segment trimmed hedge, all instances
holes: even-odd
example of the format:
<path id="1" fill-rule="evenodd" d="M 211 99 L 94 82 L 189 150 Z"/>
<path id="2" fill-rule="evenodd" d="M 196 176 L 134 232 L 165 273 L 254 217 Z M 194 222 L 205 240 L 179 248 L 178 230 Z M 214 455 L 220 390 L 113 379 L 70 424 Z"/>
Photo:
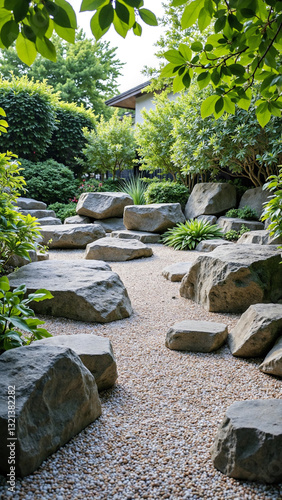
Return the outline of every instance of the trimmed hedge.
<path id="1" fill-rule="evenodd" d="M 189 192 L 188 188 L 181 184 L 175 182 L 165 181 L 160 182 L 152 182 L 148 187 L 145 193 L 145 197 L 146 203 L 180 203 L 183 210 L 187 202 L 189 196 Z"/>

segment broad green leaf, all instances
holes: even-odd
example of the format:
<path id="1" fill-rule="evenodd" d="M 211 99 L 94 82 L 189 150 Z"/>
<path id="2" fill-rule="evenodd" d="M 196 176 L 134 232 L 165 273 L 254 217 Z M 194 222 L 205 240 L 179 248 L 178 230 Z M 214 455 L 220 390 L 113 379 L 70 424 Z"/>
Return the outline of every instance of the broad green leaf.
<path id="1" fill-rule="evenodd" d="M 194 52 L 199 52 L 203 50 L 203 46 L 201 42 L 197 41 L 191 44 L 191 50 Z"/>
<path id="2" fill-rule="evenodd" d="M 235 114 L 235 103 L 231 101 L 231 100 L 226 94 L 223 99 L 224 99 L 224 108 L 227 113 L 231 114 Z"/>
<path id="3" fill-rule="evenodd" d="M 23 20 L 26 16 L 28 12 L 29 8 L 29 1 L 27 0 L 21 0 L 20 2 L 16 2 L 12 10 L 15 18 L 15 21 L 18 23 Z"/>
<path id="4" fill-rule="evenodd" d="M 6 120 L 2 120 L 1 118 L 0 123 L 0 125 L 3 127 L 7 128 L 9 126 L 7 121 Z"/>
<path id="5" fill-rule="evenodd" d="M 178 66 L 177 66 L 173 63 L 168 63 L 161 71 L 160 75 L 163 79 L 164 78 L 175 76 L 175 74 L 177 71 Z"/>
<path id="6" fill-rule="evenodd" d="M 215 103 L 215 114 L 219 114 L 224 108 L 224 102 L 223 97 L 220 96 Z"/>
<path id="7" fill-rule="evenodd" d="M 198 75 L 197 80 L 198 85 L 200 89 L 202 89 L 206 87 L 209 83 L 211 78 L 211 74 L 207 71 L 204 71 Z"/>
<path id="8" fill-rule="evenodd" d="M 59 37 L 65 40 L 70 43 L 75 43 L 75 29 L 71 28 L 64 28 L 58 25 L 54 22 L 54 27 L 56 32 Z"/>
<path id="9" fill-rule="evenodd" d="M 98 21 L 102 31 L 106 29 L 109 28 L 113 21 L 114 17 L 114 10 L 111 3 L 109 3 L 109 4 L 102 7 L 98 12 Z"/>
<path id="10" fill-rule="evenodd" d="M 194 25 L 198 18 L 199 13 L 202 8 L 204 5 L 204 0 L 195 0 L 186 6 L 181 19 L 181 25 L 182 29 L 186 29 Z"/>
<path id="11" fill-rule="evenodd" d="M 124 23 L 128 25 L 129 21 L 129 12 L 127 7 L 123 4 L 117 0 L 116 0 L 116 4 L 115 11 L 119 19 Z"/>
<path id="12" fill-rule="evenodd" d="M 182 81 L 185 87 L 188 88 L 190 87 L 191 81 L 191 77 L 189 71 L 186 71 L 184 75 L 182 77 Z"/>
<path id="13" fill-rule="evenodd" d="M 192 52 L 188 45 L 180 43 L 178 49 L 181 54 L 186 61 L 190 61 L 192 57 Z"/>
<path id="14" fill-rule="evenodd" d="M 56 52 L 55 47 L 52 42 L 45 37 L 41 39 L 37 37 L 36 40 L 36 48 L 39 53 L 44 57 L 54 62 L 56 62 Z"/>
<path id="15" fill-rule="evenodd" d="M 109 0 L 83 0 L 81 4 L 80 11 L 81 12 L 89 11 L 93 11 L 109 3 Z"/>
<path id="16" fill-rule="evenodd" d="M 5 291 L 9 291 L 10 289 L 9 281 L 7 277 L 6 276 L 2 276 L 1 278 L 0 276 L 0 290 Z"/>
<path id="17" fill-rule="evenodd" d="M 184 88 L 184 84 L 182 78 L 183 77 L 178 75 L 174 78 L 173 83 L 173 92 L 175 93 L 179 92 Z"/>
<path id="18" fill-rule="evenodd" d="M 25 63 L 27 66 L 31 66 L 31 65 L 34 61 L 37 55 L 37 51 L 34 43 L 28 39 L 23 36 L 22 33 L 19 33 L 16 43 L 16 48 L 17 54 L 21 61 Z"/>
<path id="19" fill-rule="evenodd" d="M 204 8 L 203 7 L 200 11 L 198 19 L 198 23 L 199 29 L 202 33 L 210 24 L 211 20 L 211 16 L 209 12 Z"/>
<path id="20" fill-rule="evenodd" d="M 38 10 L 34 15 L 30 16 L 29 15 L 29 20 L 30 26 L 33 32 L 36 36 L 42 37 L 47 34 L 46 33 L 47 30 L 49 26 L 49 21 L 50 19 L 48 14 L 47 11 Z"/>
<path id="21" fill-rule="evenodd" d="M 217 101 L 219 97 L 218 95 L 212 95 L 210 96 L 204 100 L 201 106 L 201 115 L 203 119 L 209 116 L 214 113 L 215 109 L 215 104 Z"/>
<path id="22" fill-rule="evenodd" d="M 142 26 L 138 23 L 136 21 L 133 27 L 133 33 L 137 36 L 141 36 L 142 34 Z"/>
<path id="23" fill-rule="evenodd" d="M 218 18 L 215 23 L 214 25 L 214 29 L 215 33 L 218 33 L 222 31 L 225 26 L 226 22 L 226 16 L 221 16 L 223 17 Z"/>
<path id="24" fill-rule="evenodd" d="M 12 21 L 9 21 L 3 25 L 0 34 L 1 40 L 5 47 L 8 48 L 11 46 L 18 36 L 19 33 L 19 29 L 18 25 L 15 21 L 11 20 Z"/>
<path id="25" fill-rule="evenodd" d="M 240 100 L 236 102 L 237 106 L 247 111 L 248 111 L 249 108 L 251 103 L 251 99 L 245 99 L 241 98 Z"/>
<path id="26" fill-rule="evenodd" d="M 262 128 L 266 127 L 265 126 L 269 121 L 271 117 L 271 114 L 269 110 L 268 109 L 262 112 L 258 110 L 260 109 L 258 108 L 257 107 L 256 114 L 257 118 L 259 123 Z"/>
<path id="27" fill-rule="evenodd" d="M 28 295 L 28 299 L 38 302 L 46 299 L 50 299 L 54 298 L 50 291 L 49 291 L 45 289 L 38 289 L 34 294 L 30 294 Z"/>
<path id="28" fill-rule="evenodd" d="M 134 8 L 138 8 L 142 7 L 144 2 L 140 0 L 124 0 L 124 3 Z"/>
<path id="29" fill-rule="evenodd" d="M 56 4 L 63 10 L 65 11 L 67 15 L 70 22 L 70 26 L 66 26 L 62 25 L 57 21 L 56 17 L 54 17 L 54 21 L 58 24 L 59 24 L 63 27 L 72 28 L 76 29 L 77 27 L 77 21 L 75 12 L 73 8 L 70 4 L 70 3 L 65 0 L 55 0 Z"/>
<path id="30" fill-rule="evenodd" d="M 117 15 L 115 11 L 114 16 L 113 24 L 115 29 L 118 34 L 124 38 L 125 38 L 129 30 L 129 26 L 123 22 L 121 20 Z"/>
<path id="31" fill-rule="evenodd" d="M 185 60 L 183 56 L 176 50 L 172 49 L 167 51 L 164 53 L 164 56 L 169 62 L 180 65 L 185 64 L 186 61 Z"/>
<path id="32" fill-rule="evenodd" d="M 243 25 L 241 24 L 236 16 L 232 14 L 229 14 L 227 19 L 228 19 L 229 26 L 233 29 L 235 29 L 239 31 L 242 31 L 243 27 Z"/>
<path id="33" fill-rule="evenodd" d="M 183 5 L 188 1 L 186 0 L 173 0 L 172 2 L 172 6 L 176 6 L 175 7 Z"/>
<path id="34" fill-rule="evenodd" d="M 157 26 L 158 24 L 157 18 L 156 17 L 154 13 L 147 9 L 143 8 L 138 10 L 140 16 L 143 21 L 148 25 L 153 26 Z"/>
<path id="35" fill-rule="evenodd" d="M 15 327 L 20 329 L 21 330 L 26 331 L 30 333 L 32 333 L 32 330 L 27 324 L 24 320 L 17 316 L 12 316 L 10 317 L 9 318 L 9 322 Z"/>
<path id="36" fill-rule="evenodd" d="M 232 73 L 234 75 L 239 77 L 244 75 L 245 73 L 245 68 L 241 65 L 236 63 L 228 66 L 228 68 Z"/>
<path id="37" fill-rule="evenodd" d="M 36 39 L 36 36 L 31 27 L 32 26 L 26 25 L 28 24 L 23 24 L 23 35 L 29 40 L 35 43 Z"/>

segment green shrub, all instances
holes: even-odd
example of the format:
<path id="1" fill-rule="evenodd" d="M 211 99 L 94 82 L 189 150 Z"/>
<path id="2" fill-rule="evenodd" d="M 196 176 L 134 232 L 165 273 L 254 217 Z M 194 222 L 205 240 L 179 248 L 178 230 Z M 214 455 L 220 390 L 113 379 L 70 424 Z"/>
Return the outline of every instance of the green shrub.
<path id="1" fill-rule="evenodd" d="M 258 220 L 258 216 L 257 212 L 250 207 L 245 205 L 242 209 L 238 208 L 239 209 L 231 209 L 226 213 L 226 217 L 235 218 L 239 218 L 247 220 Z"/>
<path id="2" fill-rule="evenodd" d="M 147 188 L 146 184 L 144 184 L 141 178 L 137 176 L 135 177 L 131 176 L 128 180 L 121 181 L 121 185 L 119 191 L 124 192 L 131 196 L 135 205 L 142 205 L 146 204 L 145 193 Z"/>
<path id="3" fill-rule="evenodd" d="M 14 153 L 21 157 L 34 162 L 43 159 L 46 149 L 50 143 L 55 124 L 55 113 L 54 104 L 58 100 L 57 96 L 53 94 L 53 90 L 45 83 L 30 81 L 25 77 L 19 78 L 14 78 L 8 81 L 0 79 L 0 98 L 1 106 L 6 112 L 9 127 L 6 134 L 1 135 L 0 140 L 0 150 L 4 151 L 12 149 Z"/>
<path id="4" fill-rule="evenodd" d="M 29 345 L 32 341 L 40 339 L 53 336 L 44 329 L 38 326 L 44 324 L 44 322 L 34 317 L 34 312 L 28 305 L 33 301 L 38 302 L 47 299 L 53 298 L 50 292 L 44 289 L 38 290 L 25 298 L 26 292 L 26 286 L 22 284 L 11 292 L 8 277 L 4 276 L 0 278 L 0 354 L 7 350 L 25 345 Z M 24 331 L 25 335 L 21 332 Z"/>
<path id="5" fill-rule="evenodd" d="M 77 189 L 77 182 L 72 171 L 64 165 L 50 159 L 43 162 L 32 163 L 26 160 L 20 160 L 21 164 L 24 169 L 24 174 L 28 196 L 44 202 L 48 205 L 57 202 L 65 203 L 75 196 Z"/>
<path id="6" fill-rule="evenodd" d="M 193 250 L 201 241 L 209 239 L 221 238 L 224 235 L 217 225 L 212 225 L 208 222 L 201 220 L 196 219 L 192 220 L 192 219 L 182 223 L 178 224 L 173 228 L 169 229 L 162 237 L 162 242 L 166 245 L 170 246 L 178 250 L 187 250 L 185 249 Z"/>
<path id="7" fill-rule="evenodd" d="M 268 228 L 273 236 L 278 237 L 282 237 L 282 167 L 280 167 L 279 175 L 274 175 L 269 177 L 267 182 L 263 188 L 271 192 L 273 196 L 271 198 L 264 206 L 264 209 L 261 220 L 264 221 L 269 218 L 272 220 Z"/>
<path id="8" fill-rule="evenodd" d="M 57 202 L 48 206 L 48 210 L 53 210 L 58 218 L 63 222 L 68 217 L 75 216 L 76 214 L 76 203 L 74 202 L 67 204 Z"/>
<path id="9" fill-rule="evenodd" d="M 245 233 L 250 231 L 250 229 L 248 228 L 243 224 L 242 223 L 240 231 L 232 230 L 228 231 L 224 234 L 224 238 L 229 241 L 236 241 Z"/>
<path id="10" fill-rule="evenodd" d="M 188 188 L 181 184 L 175 182 L 167 181 L 160 182 L 154 182 L 149 185 L 145 193 L 145 199 L 147 203 L 180 203 L 181 207 L 184 208 L 187 202 L 189 196 L 189 192 Z"/>

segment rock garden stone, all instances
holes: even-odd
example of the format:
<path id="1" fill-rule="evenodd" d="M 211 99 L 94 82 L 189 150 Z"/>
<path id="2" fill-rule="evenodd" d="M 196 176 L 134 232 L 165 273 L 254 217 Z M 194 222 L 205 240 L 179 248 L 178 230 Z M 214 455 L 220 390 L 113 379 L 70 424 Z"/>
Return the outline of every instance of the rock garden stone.
<path id="1" fill-rule="evenodd" d="M 241 226 L 243 225 L 248 229 L 251 231 L 263 230 L 264 228 L 264 224 L 258 221 L 251 220 L 247 220 L 238 218 L 220 217 L 217 222 L 218 225 L 222 230 L 225 233 L 231 230 L 239 231 L 241 230 Z"/>
<path id="2" fill-rule="evenodd" d="M 137 231 L 133 231 L 127 230 L 126 229 L 122 231 L 114 231 L 111 233 L 111 237 L 125 239 L 135 239 L 140 241 L 144 243 L 158 243 L 160 240 L 160 235 L 158 234 L 146 232 Z"/>
<path id="3" fill-rule="evenodd" d="M 113 351 L 112 345 L 109 339 L 95 335 L 83 334 L 78 334 L 74 335 L 61 335 L 44 339 L 37 342 L 36 345 L 43 344 L 49 346 L 63 346 L 72 349 L 79 357 L 87 369 L 91 372 L 95 379 L 99 391 L 105 390 L 111 388 L 115 383 L 118 376 L 116 362 Z"/>
<path id="4" fill-rule="evenodd" d="M 114 217 L 110 218 L 97 221 L 96 222 L 100 224 L 106 232 L 106 233 L 110 233 L 113 231 L 126 230 L 126 229 L 123 222 L 123 218 L 117 218 Z"/>
<path id="5" fill-rule="evenodd" d="M 7 351 L 0 356 L 0 372 L 1 376 L 0 397 L 0 473 L 5 475 L 11 470 L 8 461 L 9 456 L 15 456 L 16 475 L 23 477 L 35 471 L 47 457 L 56 451 L 73 437 L 101 415 L 101 407 L 96 384 L 93 375 L 87 370 L 77 354 L 72 350 L 62 346 L 41 345 L 35 344 Z M 7 406 L 8 396 L 7 387 L 15 387 L 15 433 L 17 440 L 8 440 L 8 417 Z M 14 401 L 10 398 L 11 408 Z"/>
<path id="6" fill-rule="evenodd" d="M 94 220 L 89 217 L 80 215 L 76 215 L 76 216 L 67 217 L 64 221 L 64 224 L 90 224 L 94 222 Z"/>
<path id="7" fill-rule="evenodd" d="M 34 250 L 30 250 L 29 252 L 30 260 L 27 258 L 16 255 L 15 254 L 10 257 L 7 264 L 13 267 L 21 267 L 26 265 L 30 263 L 31 262 L 35 262 L 38 260 L 37 256 L 37 252 Z"/>
<path id="8" fill-rule="evenodd" d="M 202 221 L 210 223 L 212 225 L 214 225 L 216 223 L 217 219 L 217 217 L 213 215 L 201 215 L 197 217 L 198 220 L 202 220 Z"/>
<path id="9" fill-rule="evenodd" d="M 273 483 L 282 481 L 282 399 L 267 399 L 265 400 L 251 400 L 235 402 L 228 408 L 223 421 L 220 426 L 211 451 L 211 455 L 214 466 L 224 474 L 235 479 Z"/>
<path id="10" fill-rule="evenodd" d="M 258 216 L 259 219 L 261 215 L 263 210 L 263 204 L 267 202 L 269 199 L 269 192 L 262 189 L 262 187 L 256 187 L 258 188 L 253 188 L 246 191 L 243 195 L 241 199 L 239 204 L 239 208 L 243 208 L 244 206 L 248 206 L 254 210 L 255 210 Z"/>
<path id="11" fill-rule="evenodd" d="M 236 189 L 233 185 L 225 183 L 200 183 L 195 185 L 186 205 L 185 210 L 185 215 L 186 219 L 192 219 L 202 215 L 219 215 L 236 206 Z"/>
<path id="12" fill-rule="evenodd" d="M 103 192 L 99 193 L 95 192 L 93 193 L 83 193 L 80 197 L 78 201 L 76 211 L 78 215 L 85 215 L 95 219 L 103 219 L 115 217 L 119 217 L 119 218 L 123 216 L 124 208 L 125 207 L 133 204 L 133 200 L 128 194 L 120 192 Z"/>
<path id="13" fill-rule="evenodd" d="M 39 262 L 49 260 L 49 259 L 50 256 L 48 252 L 40 253 L 42 252 L 37 252 L 37 261 Z"/>
<path id="14" fill-rule="evenodd" d="M 231 330 L 228 336 L 228 343 L 233 356 L 248 357 L 264 356 L 272 347 L 277 338 L 282 334 L 282 304 L 263 304 L 257 303 L 249 307 L 240 318 L 235 328 Z"/>
<path id="15" fill-rule="evenodd" d="M 45 210 L 41 209 L 33 210 L 27 210 L 21 209 L 21 213 L 24 215 L 28 215 L 29 214 L 33 217 L 37 218 L 38 219 L 49 217 L 54 218 L 56 218 L 56 215 L 54 211 L 52 210 Z"/>
<path id="16" fill-rule="evenodd" d="M 182 350 L 196 352 L 209 352 L 217 350 L 225 343 L 228 333 L 227 326 L 221 323 L 217 323 L 205 321 L 184 320 L 175 324 L 168 330 L 165 343 L 166 347 L 173 350 Z"/>
<path id="17" fill-rule="evenodd" d="M 203 240 L 196 246 L 195 250 L 201 252 L 210 252 L 212 251 L 219 246 L 225 245 L 229 244 L 230 246 L 230 241 L 228 241 L 224 239 L 219 238 L 217 239 Z"/>
<path id="18" fill-rule="evenodd" d="M 111 267 L 104 262 L 79 260 L 75 261 L 51 260 L 29 264 L 9 275 L 10 284 L 13 289 L 23 283 L 27 285 L 27 293 L 31 293 L 41 288 L 45 288 L 52 293 L 55 299 L 32 303 L 32 307 L 36 313 L 54 316 L 64 317 L 80 321 L 104 323 L 129 317 L 132 312 L 131 304 L 126 290 L 118 275 L 111 271 Z"/>
<path id="19" fill-rule="evenodd" d="M 106 234 L 101 225 L 97 224 L 80 224 L 82 225 L 74 224 L 62 224 L 64 225 L 53 227 L 55 226 L 45 226 L 40 230 L 42 237 L 42 243 L 50 248 L 85 248 L 87 244 L 104 237 Z"/>
<path id="20" fill-rule="evenodd" d="M 282 237 L 278 237 L 276 238 L 270 235 L 270 232 L 266 230 L 260 230 L 256 231 L 252 231 L 244 233 L 238 240 L 237 243 L 240 244 L 251 244 L 272 245 L 281 245 L 282 243 Z"/>
<path id="21" fill-rule="evenodd" d="M 141 242 L 137 240 L 132 240 L 117 238 L 109 238 L 105 237 L 87 245 L 85 255 L 85 259 L 102 259 L 105 261 L 126 261 L 138 258 L 144 257 L 148 257 L 152 256 L 153 252 L 151 248 Z"/>
<path id="22" fill-rule="evenodd" d="M 180 262 L 178 263 L 169 265 L 163 269 L 162 274 L 167 280 L 174 282 L 180 282 L 184 276 L 188 273 L 193 263 L 189 262 Z"/>
<path id="23" fill-rule="evenodd" d="M 163 233 L 168 229 L 174 227 L 176 224 L 185 222 L 185 218 L 183 214 L 179 203 L 164 203 L 160 204 L 135 205 L 124 208 L 124 224 L 128 230 L 145 231 L 155 233 Z"/>
<path id="24" fill-rule="evenodd" d="M 63 224 L 59 218 L 49 217 L 43 217 L 45 218 L 38 219 L 38 223 L 41 225 L 39 226 L 59 225 Z"/>
<path id="25" fill-rule="evenodd" d="M 218 247 L 210 253 L 199 256 L 194 262 L 189 272 L 182 280 L 180 290 L 180 296 L 193 300 L 213 312 L 244 312 L 251 304 L 272 302 L 276 303 L 282 299 L 282 290 L 281 283 L 282 277 L 281 252 L 268 246 L 254 245 L 242 245 L 231 244 Z"/>
<path id="26" fill-rule="evenodd" d="M 277 341 L 262 363 L 259 367 L 259 369 L 263 372 L 267 374 L 272 375 L 279 377 L 282 377 L 282 335 Z"/>
<path id="27" fill-rule="evenodd" d="M 47 206 L 44 202 L 38 201 L 34 199 L 30 198 L 22 197 L 18 197 L 17 200 L 16 205 L 20 208 L 24 210 L 46 210 Z"/>

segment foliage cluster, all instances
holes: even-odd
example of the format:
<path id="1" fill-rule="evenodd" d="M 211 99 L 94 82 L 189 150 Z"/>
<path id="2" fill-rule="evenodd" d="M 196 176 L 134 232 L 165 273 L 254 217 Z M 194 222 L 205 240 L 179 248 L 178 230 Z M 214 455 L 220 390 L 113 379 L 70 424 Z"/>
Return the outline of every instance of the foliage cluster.
<path id="1" fill-rule="evenodd" d="M 0 354 L 6 350 L 19 347 L 24 345 L 28 345 L 33 341 L 52 336 L 47 330 L 41 327 L 44 322 L 34 317 L 34 312 L 30 307 L 31 302 L 38 302 L 47 299 L 53 298 L 50 292 L 44 289 L 40 289 L 35 292 L 30 294 L 26 297 L 27 290 L 25 285 L 23 284 L 11 291 L 9 281 L 5 275 L 0 278 Z"/>
<path id="2" fill-rule="evenodd" d="M 63 223 L 66 218 L 77 215 L 76 214 L 76 204 L 75 202 L 71 202 L 67 204 L 58 202 L 57 202 L 50 204 L 48 207 L 49 210 L 53 210 L 58 218 L 59 218 Z"/>
<path id="3" fill-rule="evenodd" d="M 165 245 L 170 246 L 178 250 L 193 250 L 201 241 L 209 239 L 221 238 L 223 234 L 219 227 L 216 224 L 212 225 L 209 222 L 197 219 L 191 219 L 183 223 L 178 223 L 175 227 L 168 230 L 162 237 L 162 241 Z"/>
<path id="4" fill-rule="evenodd" d="M 146 194 L 147 186 L 139 176 L 131 176 L 129 179 L 125 180 L 121 180 L 120 184 L 119 191 L 124 192 L 131 196 L 135 205 L 142 205 L 146 204 Z"/>
<path id="5" fill-rule="evenodd" d="M 268 227 L 272 235 L 276 237 L 282 237 L 282 167 L 280 167 L 279 174 L 275 176 L 271 176 L 266 184 L 265 183 L 264 189 L 268 190 L 272 195 L 270 200 L 265 204 L 263 213 L 261 218 L 262 222 L 269 218 L 271 219 L 270 225 Z"/>
<path id="6" fill-rule="evenodd" d="M 224 215 L 227 217 L 234 218 L 232 217 L 248 220 L 258 220 L 258 215 L 256 211 L 247 205 L 242 208 L 235 209 L 231 209 Z"/>
<path id="7" fill-rule="evenodd" d="M 78 181 L 74 178 L 74 174 L 69 168 L 64 165 L 59 163 L 52 159 L 41 162 L 34 163 L 27 160 L 21 159 L 20 161 L 24 170 L 23 174 L 26 181 L 26 189 L 29 197 L 37 199 L 44 202 L 48 205 L 59 201 L 63 203 L 66 202 L 76 194 Z"/>
<path id="8" fill-rule="evenodd" d="M 180 203 L 182 209 L 184 209 L 188 199 L 189 195 L 189 191 L 187 187 L 182 184 L 174 182 L 168 181 L 164 181 L 160 182 L 156 182 L 150 183 L 145 193 L 145 197 L 146 203 Z"/>
<path id="9" fill-rule="evenodd" d="M 120 183 L 119 179 L 114 180 L 110 178 L 111 179 L 106 179 L 102 181 L 93 178 L 89 178 L 83 177 L 80 185 L 79 186 L 77 191 L 79 197 L 82 193 L 89 192 L 113 192 L 118 191 L 120 184 Z"/>
<path id="10" fill-rule="evenodd" d="M 236 241 L 245 233 L 250 231 L 249 227 L 248 229 L 243 223 L 239 231 L 234 230 L 230 230 L 225 233 L 223 238 L 229 241 Z"/>

